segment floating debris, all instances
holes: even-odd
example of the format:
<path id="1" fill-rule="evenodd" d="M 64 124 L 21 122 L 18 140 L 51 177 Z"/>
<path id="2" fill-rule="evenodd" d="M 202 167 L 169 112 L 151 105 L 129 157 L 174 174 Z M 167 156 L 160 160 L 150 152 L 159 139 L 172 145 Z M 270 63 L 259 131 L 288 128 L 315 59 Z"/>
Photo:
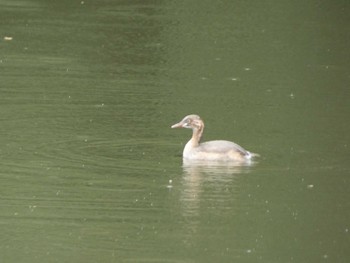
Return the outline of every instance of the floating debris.
<path id="1" fill-rule="evenodd" d="M 106 104 L 103 103 L 95 105 L 96 108 L 101 108 L 105 106 L 105 105 Z"/>
<path id="2" fill-rule="evenodd" d="M 13 37 L 7 36 L 5 36 L 4 39 L 5 41 L 9 41 L 13 40 Z"/>
<path id="3" fill-rule="evenodd" d="M 170 178 L 169 183 L 166 187 L 169 189 L 170 189 L 174 186 L 172 186 L 172 181 Z"/>

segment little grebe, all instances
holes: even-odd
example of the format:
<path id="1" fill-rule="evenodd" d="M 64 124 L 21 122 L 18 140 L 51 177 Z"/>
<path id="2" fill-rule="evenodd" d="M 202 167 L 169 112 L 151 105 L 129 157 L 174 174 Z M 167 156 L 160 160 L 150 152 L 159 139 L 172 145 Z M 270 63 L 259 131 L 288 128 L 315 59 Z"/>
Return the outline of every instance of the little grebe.
<path id="1" fill-rule="evenodd" d="M 250 152 L 246 150 L 237 144 L 229 141 L 221 140 L 217 140 L 201 143 L 200 142 L 201 137 L 203 133 L 204 127 L 204 123 L 198 115 L 188 115 L 182 120 L 178 123 L 171 126 L 171 128 L 190 128 L 193 132 L 192 137 L 187 143 L 183 151 L 183 158 L 187 160 L 192 160 L 225 161 L 246 162 L 252 159 L 252 157 L 259 155 Z"/>

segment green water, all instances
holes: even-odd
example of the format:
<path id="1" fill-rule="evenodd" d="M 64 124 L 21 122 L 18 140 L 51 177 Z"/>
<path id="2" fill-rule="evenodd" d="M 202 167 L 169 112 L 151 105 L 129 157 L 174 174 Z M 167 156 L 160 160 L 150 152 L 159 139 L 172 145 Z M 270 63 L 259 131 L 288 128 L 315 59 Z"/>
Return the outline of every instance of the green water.
<path id="1" fill-rule="evenodd" d="M 350 56 L 348 45 L 349 5 L 347 1 L 193 1 L 43 1 L 0 1 L 0 262 L 293 262 L 348 262 L 350 258 L 350 185 L 349 142 L 350 138 L 349 107 Z M 258 162 L 250 166 L 198 166 L 182 164 L 181 152 L 190 135 L 190 131 L 169 129 L 171 125 L 192 113 L 198 114 L 206 121 L 205 140 L 220 139 L 232 140 L 249 150 L 261 154 Z"/>

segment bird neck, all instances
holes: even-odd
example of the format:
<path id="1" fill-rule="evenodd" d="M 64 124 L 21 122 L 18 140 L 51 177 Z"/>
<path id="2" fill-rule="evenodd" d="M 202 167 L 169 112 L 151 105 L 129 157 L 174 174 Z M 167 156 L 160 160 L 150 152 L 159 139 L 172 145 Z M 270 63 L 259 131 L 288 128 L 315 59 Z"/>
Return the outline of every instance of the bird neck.
<path id="1" fill-rule="evenodd" d="M 199 145 L 203 132 L 204 128 L 204 126 L 199 126 L 201 127 L 197 127 L 193 128 L 193 131 L 191 141 L 193 147 L 195 147 Z"/>

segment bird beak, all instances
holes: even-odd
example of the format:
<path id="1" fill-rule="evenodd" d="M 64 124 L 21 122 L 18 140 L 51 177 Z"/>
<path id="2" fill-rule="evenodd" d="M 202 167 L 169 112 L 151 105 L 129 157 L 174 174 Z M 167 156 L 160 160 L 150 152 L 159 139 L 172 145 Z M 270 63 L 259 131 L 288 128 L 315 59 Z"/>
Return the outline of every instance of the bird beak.
<path id="1" fill-rule="evenodd" d="M 171 126 L 171 128 L 183 128 L 183 124 L 184 123 L 180 122 L 178 123 L 177 123 Z"/>

